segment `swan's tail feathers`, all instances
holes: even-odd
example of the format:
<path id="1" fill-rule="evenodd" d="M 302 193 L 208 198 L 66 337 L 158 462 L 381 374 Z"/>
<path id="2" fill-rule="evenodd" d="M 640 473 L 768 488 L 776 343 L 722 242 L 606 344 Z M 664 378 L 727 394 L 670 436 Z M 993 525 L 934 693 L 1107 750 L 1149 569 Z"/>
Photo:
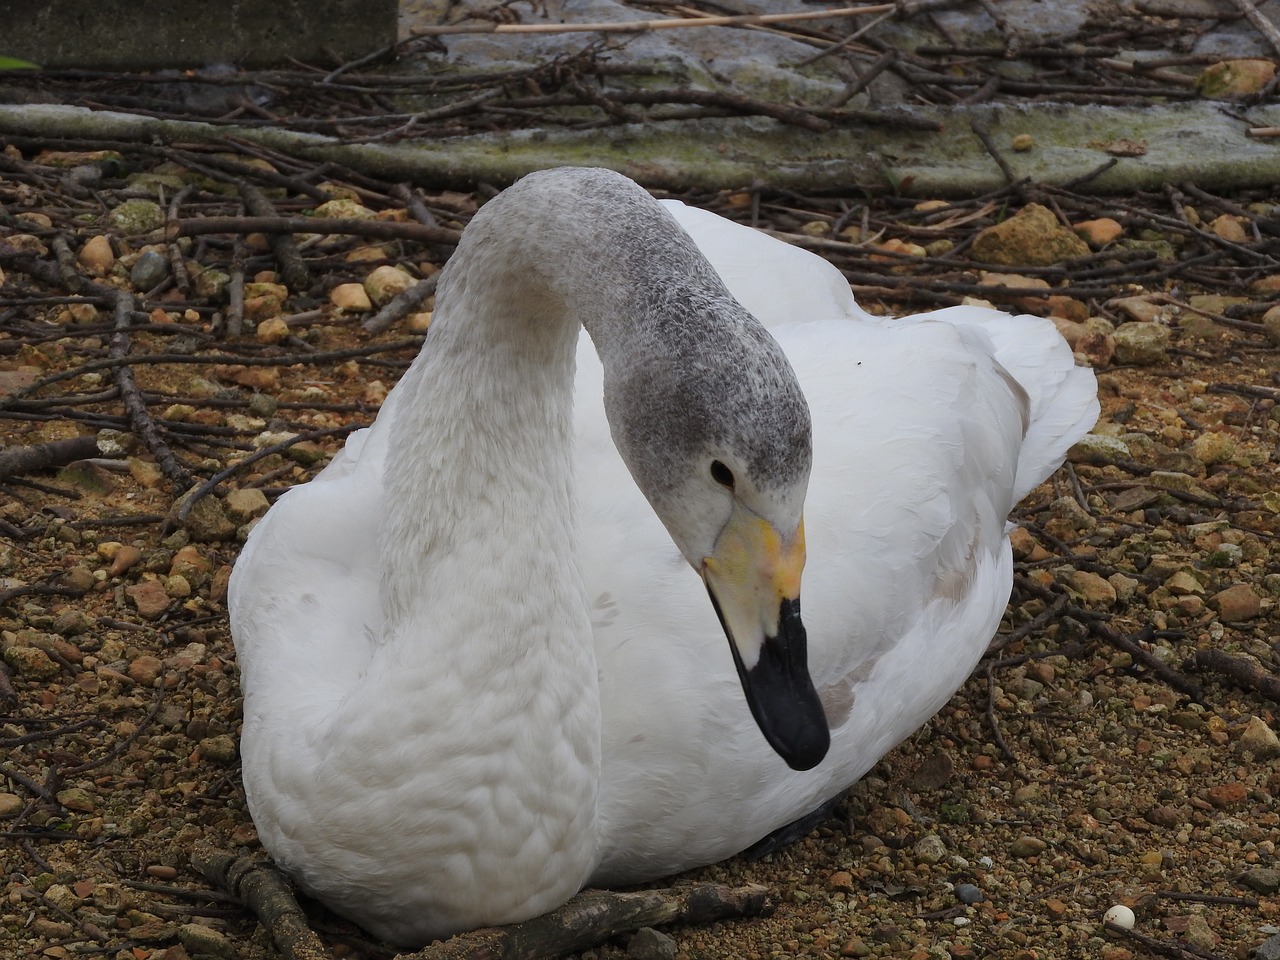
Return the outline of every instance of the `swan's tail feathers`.
<path id="1" fill-rule="evenodd" d="M 979 331 L 991 342 L 995 357 L 1028 396 L 1028 414 L 1024 442 L 1020 450 L 1014 493 L 1016 503 L 1060 467 L 1070 447 L 1092 428 L 1100 412 L 1095 375 L 1090 368 L 1076 365 L 1071 349 L 1051 321 L 1028 315 L 1016 316 L 985 307 L 963 306 L 938 311 L 930 317 L 948 321 L 963 329 Z"/>

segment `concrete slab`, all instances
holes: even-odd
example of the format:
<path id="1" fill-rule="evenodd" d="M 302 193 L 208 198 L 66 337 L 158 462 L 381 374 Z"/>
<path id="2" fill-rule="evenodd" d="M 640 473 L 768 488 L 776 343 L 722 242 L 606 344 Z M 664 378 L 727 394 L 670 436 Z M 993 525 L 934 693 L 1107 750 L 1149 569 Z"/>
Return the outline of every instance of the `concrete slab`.
<path id="1" fill-rule="evenodd" d="M 1028 153 L 1007 152 L 1015 176 L 1052 184 L 1066 184 L 1116 162 L 1088 183 L 1091 191 L 1125 193 L 1190 179 L 1213 190 L 1268 186 L 1280 182 L 1280 149 L 1267 140 L 1248 137 L 1244 124 L 1212 103 L 1191 103 L 1140 108 L 1083 107 L 1049 103 L 940 108 L 920 106 L 904 109 L 911 117 L 943 124 L 940 135 L 884 125 L 865 129 L 840 128 L 821 134 L 799 131 L 762 118 L 704 120 L 694 128 L 668 123 L 628 124 L 588 131 L 532 130 L 393 144 L 343 143 L 326 137 L 277 128 L 217 126 L 49 105 L 0 106 L 0 134 L 61 138 L 208 141 L 231 135 L 318 162 L 333 161 L 394 181 L 470 187 L 479 182 L 505 184 L 533 170 L 570 164 L 599 165 L 614 168 L 650 186 L 679 190 L 759 185 L 801 191 L 893 190 L 906 196 L 963 198 L 1004 187 L 1006 179 L 970 128 L 975 122 L 1002 146 L 1021 133 L 1031 137 L 1035 145 Z M 1253 122 L 1280 127 L 1280 105 L 1254 108 Z M 1118 158 L 1108 151 L 1121 141 L 1139 144 L 1145 152 Z"/>

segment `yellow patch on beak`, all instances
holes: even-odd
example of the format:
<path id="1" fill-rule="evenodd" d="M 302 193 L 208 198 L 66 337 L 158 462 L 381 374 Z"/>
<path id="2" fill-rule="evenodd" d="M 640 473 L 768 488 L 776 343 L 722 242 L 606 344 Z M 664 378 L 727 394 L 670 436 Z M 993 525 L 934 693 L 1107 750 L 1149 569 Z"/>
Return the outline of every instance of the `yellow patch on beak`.
<path id="1" fill-rule="evenodd" d="M 717 605 L 724 626 L 747 668 L 754 666 L 765 638 L 777 636 L 782 601 L 798 600 L 805 555 L 803 520 L 790 536 L 784 537 L 774 526 L 736 503 L 733 513 L 717 539 L 712 555 L 703 559 L 702 576 Z"/>

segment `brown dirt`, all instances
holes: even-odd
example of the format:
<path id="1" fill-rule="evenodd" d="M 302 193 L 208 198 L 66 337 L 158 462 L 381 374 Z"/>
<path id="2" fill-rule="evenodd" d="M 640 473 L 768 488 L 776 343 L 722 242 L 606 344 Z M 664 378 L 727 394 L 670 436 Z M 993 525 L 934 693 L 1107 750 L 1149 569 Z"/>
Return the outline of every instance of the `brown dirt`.
<path id="1" fill-rule="evenodd" d="M 1104 433 L 1124 438 L 1129 453 L 1108 465 L 1079 458 L 1020 507 L 1019 582 L 995 651 L 941 713 L 855 786 L 830 820 L 803 841 L 756 864 L 735 860 L 696 873 L 700 878 L 769 884 L 777 906 L 768 918 L 671 931 L 682 958 L 853 957 L 1245 957 L 1280 925 L 1280 899 L 1259 868 L 1275 870 L 1280 770 L 1261 730 L 1275 730 L 1276 609 L 1280 588 L 1280 504 L 1275 489 L 1279 355 L 1260 318 L 1275 298 L 1274 196 L 1206 197 L 1183 192 L 1113 200 L 1013 191 L 929 211 L 896 201 L 727 194 L 689 198 L 742 218 L 750 215 L 831 256 L 851 273 L 863 302 L 897 310 L 952 301 L 979 290 L 1025 308 L 1090 318 L 1104 353 L 1111 323 L 1127 319 L 1121 297 L 1145 296 L 1174 341 L 1148 365 L 1099 364 Z M 273 953 L 252 917 L 210 888 L 187 864 L 195 844 L 254 850 L 234 752 L 240 707 L 223 603 L 243 519 L 165 528 L 177 495 L 114 388 L 113 366 L 83 367 L 109 357 L 114 309 L 108 300 L 70 296 L 55 257 L 59 236 L 74 254 L 92 234 L 110 234 L 121 263 L 100 282 L 127 289 L 127 266 L 155 236 L 130 239 L 98 221 L 129 189 L 111 168 L 85 197 L 65 188 L 64 167 L 11 147 L 0 183 L 0 389 L 6 448 L 23 447 L 114 428 L 133 449 L 117 460 L 0 478 L 0 622 L 9 683 L 0 678 L 0 858 L 5 878 L 0 955 L 175 960 L 214 950 L 189 923 L 221 932 L 226 956 L 260 959 Z M 387 261 L 429 274 L 448 251 L 416 244 L 338 238 L 303 244 L 314 282 L 278 303 L 248 300 L 246 316 L 288 320 L 288 340 L 225 335 L 228 301 L 165 288 L 143 296 L 125 353 L 159 435 L 197 483 L 245 457 L 263 434 L 333 430 L 368 421 L 415 348 L 369 353 L 370 346 L 406 340 L 404 324 L 374 337 L 329 305 L 328 290 Z M 1063 296 L 1053 304 L 980 286 L 982 269 L 964 254 L 975 233 L 1035 198 L 1075 221 L 1111 214 L 1125 227 L 1125 242 L 1069 266 L 1022 270 Z M 207 502 L 253 487 L 271 496 L 314 475 L 342 440 L 334 433 L 231 472 Z M 236 211 L 221 185 L 235 176 L 215 169 L 180 205 L 180 217 Z M 182 244 L 183 263 L 230 270 L 236 250 L 227 235 Z M 353 177 L 356 197 L 391 220 L 409 217 L 388 186 Z M 460 226 L 474 204 L 468 195 L 418 194 L 442 224 Z M 338 956 L 378 956 L 350 927 L 316 915 Z M 1104 935 L 1100 916 L 1114 902 L 1134 907 L 1140 939 Z M 129 164 L 193 181 L 176 156 L 129 155 Z M 252 237 L 242 253 L 249 277 L 279 267 Z M 1210 223 L 1237 208 L 1243 237 L 1224 243 Z M 1258 674 L 1230 679 L 1206 653 L 1226 653 Z M 281 211 L 312 209 L 316 201 L 283 190 L 274 196 Z M 303 165 L 273 156 L 274 168 L 301 177 Z M 36 237 L 28 257 L 13 252 L 19 233 Z M 967 882 L 983 899 L 963 905 L 956 888 Z M 77 375 L 36 389 L 33 380 L 75 370 Z M 1189 300 L 1202 292 L 1239 297 L 1239 302 Z M 622 957 L 615 943 L 583 956 Z M 308 354 L 355 351 L 314 363 Z M 149 362 L 157 354 L 196 362 Z"/>

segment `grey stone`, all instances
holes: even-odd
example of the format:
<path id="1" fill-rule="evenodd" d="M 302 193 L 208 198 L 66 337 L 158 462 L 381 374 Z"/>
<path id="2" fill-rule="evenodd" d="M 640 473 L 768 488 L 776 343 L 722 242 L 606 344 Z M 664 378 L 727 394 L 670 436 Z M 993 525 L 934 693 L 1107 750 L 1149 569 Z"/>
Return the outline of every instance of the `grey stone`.
<path id="1" fill-rule="evenodd" d="M 1244 885 L 1264 895 L 1273 895 L 1280 891 L 1280 869 L 1272 868 L 1254 868 L 1245 873 L 1241 879 Z"/>
<path id="2" fill-rule="evenodd" d="M 205 925 L 192 923 L 183 925 L 177 931 L 178 940 L 191 955 L 201 954 L 228 959 L 235 956 L 236 948 L 233 942 L 224 934 Z"/>
<path id="3" fill-rule="evenodd" d="M 674 940 L 668 936 L 652 928 L 644 927 L 637 931 L 630 941 L 627 950 L 627 955 L 635 960 L 674 960 L 677 952 L 677 946 Z"/>
<path id="4" fill-rule="evenodd" d="M 1254 960 L 1280 960 L 1280 934 L 1275 934 L 1261 944 L 1256 947 L 1253 956 Z"/>
<path id="5" fill-rule="evenodd" d="M 1155 323 L 1137 322 L 1123 323 L 1118 327 L 1114 335 L 1116 346 L 1115 358 L 1117 362 L 1124 364 L 1149 365 L 1161 362 L 1165 359 L 1171 336 L 1169 328 Z"/>
<path id="6" fill-rule="evenodd" d="M 153 251 L 148 251 L 141 254 L 135 262 L 130 272 L 130 281 L 137 290 L 146 292 L 154 288 L 168 276 L 169 270 L 169 262 L 164 256 Z"/>
<path id="7" fill-rule="evenodd" d="M 1106 463 L 1131 459 L 1131 454 L 1128 444 L 1120 438 L 1091 433 L 1084 436 L 1068 450 L 1068 460 L 1074 463 Z"/>
<path id="8" fill-rule="evenodd" d="M 922 837 L 914 846 L 915 855 L 920 861 L 931 864 L 940 862 L 947 854 L 947 849 L 944 841 L 936 833 L 930 833 Z"/>
<path id="9" fill-rule="evenodd" d="M 197 501 L 188 516 L 185 525 L 192 539 L 199 542 L 206 542 L 228 540 L 234 537 L 237 525 L 228 517 L 221 501 L 211 496 L 206 496 Z"/>
<path id="10" fill-rule="evenodd" d="M 137 198 L 126 200 L 110 211 L 106 218 L 109 225 L 128 236 L 134 236 L 149 233 L 162 227 L 165 221 L 165 211 L 154 201 Z"/>

